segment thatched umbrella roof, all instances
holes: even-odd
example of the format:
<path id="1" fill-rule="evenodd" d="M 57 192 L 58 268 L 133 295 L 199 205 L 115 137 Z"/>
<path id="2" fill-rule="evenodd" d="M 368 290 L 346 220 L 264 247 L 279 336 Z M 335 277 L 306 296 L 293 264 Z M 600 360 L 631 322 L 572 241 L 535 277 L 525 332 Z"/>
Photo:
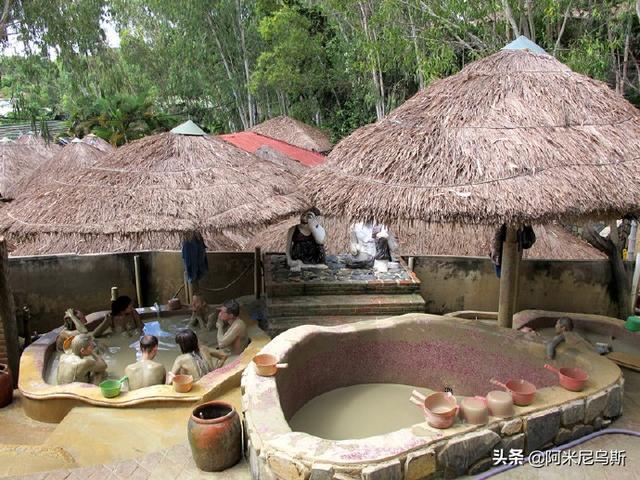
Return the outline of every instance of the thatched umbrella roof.
<path id="1" fill-rule="evenodd" d="M 81 141 L 94 147 L 103 152 L 108 153 L 115 149 L 110 143 L 94 134 L 88 134 L 81 139 Z"/>
<path id="2" fill-rule="evenodd" d="M 255 132 L 265 136 L 279 140 L 301 148 L 321 153 L 330 151 L 332 147 L 332 143 L 329 135 L 317 128 L 306 124 L 290 117 L 282 115 L 265 121 L 249 129 L 249 131 Z"/>
<path id="3" fill-rule="evenodd" d="M 20 182 L 47 159 L 41 155 L 41 149 L 35 145 L 29 144 L 21 144 L 4 138 L 0 143 L 0 197 L 4 200 L 13 199 L 20 190 L 17 188 Z"/>
<path id="4" fill-rule="evenodd" d="M 178 127 L 176 131 L 150 136 L 130 143 L 102 158 L 94 165 L 61 175 L 52 183 L 46 186 L 34 185 L 7 209 L 4 223 L 13 242 L 37 246 L 39 253 L 62 244 L 67 245 L 66 251 L 92 252 L 153 248 L 179 248 L 183 233 L 197 229 L 206 237 L 214 238 L 225 229 L 247 226 L 264 226 L 269 222 L 290 215 L 298 205 L 298 199 L 286 195 L 296 188 L 295 178 L 284 169 L 256 157 L 212 136 L 190 132 Z M 208 244 L 215 250 L 221 246 Z"/>
<path id="5" fill-rule="evenodd" d="M 38 151 L 41 157 L 48 159 L 54 156 L 61 147 L 52 141 L 46 141 L 42 136 L 31 133 L 27 133 L 19 136 L 15 141 L 17 144 L 30 146 Z"/>
<path id="6" fill-rule="evenodd" d="M 415 223 L 411 226 L 401 225 L 391 229 L 399 245 L 399 254 L 407 256 L 434 255 L 487 257 L 490 251 L 495 229 L 487 225 L 463 225 Z M 523 258 L 534 259 L 575 260 L 607 260 L 606 255 L 590 245 L 585 241 L 558 225 L 535 225 L 536 241 L 532 248 L 524 251 Z M 299 222 L 299 217 L 292 217 L 267 228 L 257 234 L 246 243 L 246 249 L 252 249 L 259 246 L 265 251 L 284 251 L 288 229 Z M 351 229 L 350 222 L 343 219 L 331 218 L 325 218 L 324 224 L 327 234 L 326 248 L 329 254 L 348 253 L 350 241 L 349 233 Z"/>
<path id="7" fill-rule="evenodd" d="M 636 178 L 640 165 L 640 119 L 637 109 L 605 84 L 574 72 L 550 55 L 508 48 L 470 64 L 457 74 L 433 83 L 377 123 L 362 127 L 343 140 L 333 149 L 326 163 L 308 174 L 308 182 L 315 204 L 323 211 L 352 218 L 372 218 L 392 224 L 399 219 L 462 223 L 517 223 L 525 221 L 545 224 L 563 218 L 615 217 L 640 208 L 640 183 Z"/>
<path id="8" fill-rule="evenodd" d="M 73 171 L 94 165 L 98 160 L 106 155 L 106 152 L 98 147 L 79 139 L 75 139 L 62 148 L 58 149 L 56 154 L 50 159 L 45 161 L 37 168 L 19 182 L 19 189 L 22 191 L 28 191 L 30 184 L 38 184 L 42 187 L 47 188 L 54 184 L 55 187 L 59 178 L 63 177 Z M 33 185 L 33 189 L 40 187 Z M 109 146 L 112 151 L 114 149 Z"/>

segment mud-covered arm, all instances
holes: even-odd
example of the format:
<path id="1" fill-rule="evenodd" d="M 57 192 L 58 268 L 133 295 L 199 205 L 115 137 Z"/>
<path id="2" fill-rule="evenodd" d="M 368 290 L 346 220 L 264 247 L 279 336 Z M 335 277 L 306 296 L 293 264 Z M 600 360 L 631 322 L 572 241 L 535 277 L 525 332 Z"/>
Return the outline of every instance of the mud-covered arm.
<path id="1" fill-rule="evenodd" d="M 107 314 L 101 323 L 91 332 L 94 337 L 99 337 L 103 335 L 105 331 L 109 328 L 113 328 L 113 319 L 111 315 Z"/>
<path id="2" fill-rule="evenodd" d="M 88 331 L 87 327 L 86 326 L 75 314 L 73 310 L 74 309 L 69 309 L 65 312 L 66 316 L 67 316 L 71 319 L 75 326 L 77 331 L 81 333 L 87 333 Z"/>
<path id="3" fill-rule="evenodd" d="M 546 343 L 546 350 L 547 356 L 550 360 L 551 359 L 555 358 L 555 353 L 557 348 L 560 344 L 561 343 L 565 341 L 565 338 L 563 334 L 561 334 L 556 336 L 551 340 Z"/>
<path id="4" fill-rule="evenodd" d="M 234 322 L 225 333 L 223 328 L 219 328 L 217 332 L 217 336 L 218 346 L 219 349 L 230 347 L 238 336 L 242 333 L 242 327 L 238 322 Z"/>

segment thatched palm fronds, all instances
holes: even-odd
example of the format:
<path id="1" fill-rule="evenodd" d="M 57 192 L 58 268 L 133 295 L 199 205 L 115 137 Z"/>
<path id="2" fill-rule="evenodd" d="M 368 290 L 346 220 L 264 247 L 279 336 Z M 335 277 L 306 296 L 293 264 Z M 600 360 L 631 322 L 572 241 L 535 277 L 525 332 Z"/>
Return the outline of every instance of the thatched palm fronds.
<path id="1" fill-rule="evenodd" d="M 81 139 L 81 141 L 94 147 L 102 152 L 109 153 L 115 149 L 110 143 L 94 134 L 88 134 Z"/>
<path id="2" fill-rule="evenodd" d="M 433 83 L 379 122 L 360 128 L 336 146 L 323 166 L 309 172 L 306 181 L 316 205 L 328 214 L 372 219 L 393 224 L 399 219 L 459 223 L 519 223 L 526 221 L 545 224 L 563 218 L 612 217 L 640 209 L 640 183 L 636 178 L 640 165 L 640 118 L 635 107 L 603 83 L 574 72 L 550 55 L 506 49 L 468 65 L 458 74 Z"/>
<path id="3" fill-rule="evenodd" d="M 279 140 L 304 149 L 322 153 L 331 150 L 332 144 L 329 135 L 317 128 L 309 125 L 287 116 L 278 116 L 253 127 L 249 131 L 255 132 L 265 136 Z"/>
<path id="4" fill-rule="evenodd" d="M 29 144 L 20 144 L 9 140 L 5 140 L 0 143 L 0 197 L 3 200 L 13 199 L 20 191 L 18 186 L 23 179 L 30 174 L 47 159 L 41 155 L 41 149 L 35 145 Z"/>
<path id="5" fill-rule="evenodd" d="M 415 222 L 411 224 L 399 223 L 391 230 L 399 244 L 399 254 L 407 256 L 434 255 L 488 257 L 495 231 L 493 227 L 486 225 L 467 225 L 433 224 Z M 576 260 L 606 260 L 606 256 L 583 240 L 558 225 L 535 225 L 536 241 L 532 248 L 524 251 L 524 258 L 533 259 Z M 250 249 L 259 246 L 265 251 L 284 251 L 288 229 L 299 222 L 298 217 L 293 217 L 269 227 L 258 233 L 246 243 L 246 248 Z M 344 219 L 330 218 L 324 219 L 324 225 L 327 232 L 327 252 L 333 254 L 349 252 L 351 225 Z"/>
<path id="6" fill-rule="evenodd" d="M 31 189 L 45 189 L 51 187 L 56 188 L 58 179 L 66 176 L 83 168 L 92 166 L 107 153 L 93 146 L 89 143 L 76 139 L 62 148 L 57 149 L 56 153 L 51 159 L 47 160 L 20 181 L 18 189 L 23 192 L 27 192 Z"/>
<path id="7" fill-rule="evenodd" d="M 108 252 L 126 245 L 143 245 L 147 248 L 180 248 L 180 234 L 194 229 L 211 238 L 224 230 L 249 226 L 264 226 L 269 222 L 289 215 L 299 207 L 298 198 L 290 194 L 296 187 L 293 175 L 279 167 L 256 157 L 214 137 L 203 135 L 182 135 L 168 132 L 131 142 L 99 160 L 95 165 L 61 175 L 47 186 L 32 185 L 11 208 L 6 209 L 5 225 L 14 243 L 28 242 L 39 247 L 66 244 L 66 250 L 81 249 L 81 239 Z M 218 245 L 208 245 L 217 250 Z"/>

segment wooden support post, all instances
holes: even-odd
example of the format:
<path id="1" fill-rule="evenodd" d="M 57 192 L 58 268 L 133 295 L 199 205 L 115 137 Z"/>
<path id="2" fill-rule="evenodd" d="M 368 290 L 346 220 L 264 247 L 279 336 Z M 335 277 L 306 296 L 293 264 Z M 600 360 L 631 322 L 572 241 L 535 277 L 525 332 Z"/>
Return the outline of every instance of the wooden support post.
<path id="1" fill-rule="evenodd" d="M 498 325 L 502 327 L 511 328 L 514 311 L 516 303 L 517 289 L 517 281 L 518 265 L 520 257 L 517 244 L 517 228 L 509 226 L 506 233 L 506 239 L 503 245 L 501 268 L 498 319 Z"/>
<path id="2" fill-rule="evenodd" d="M 190 291 L 190 286 L 187 273 L 185 269 L 183 274 L 184 288 L 185 298 L 185 302 L 186 306 L 191 304 Z"/>
<path id="3" fill-rule="evenodd" d="M 141 266 L 140 255 L 134 255 L 134 272 L 135 282 L 137 301 L 137 306 L 140 307 L 144 306 L 142 295 L 141 276 Z"/>
<path id="4" fill-rule="evenodd" d="M 254 258 L 254 291 L 256 299 L 260 299 L 262 291 L 262 262 L 261 247 L 255 247 Z"/>
<path id="5" fill-rule="evenodd" d="M 13 295 L 11 291 L 8 276 L 9 276 L 8 265 L 8 250 L 6 241 L 4 237 L 0 237 L 0 363 L 7 363 L 13 375 L 14 387 L 17 386 L 17 382 L 19 373 L 19 354 L 18 331 L 15 313 Z"/>

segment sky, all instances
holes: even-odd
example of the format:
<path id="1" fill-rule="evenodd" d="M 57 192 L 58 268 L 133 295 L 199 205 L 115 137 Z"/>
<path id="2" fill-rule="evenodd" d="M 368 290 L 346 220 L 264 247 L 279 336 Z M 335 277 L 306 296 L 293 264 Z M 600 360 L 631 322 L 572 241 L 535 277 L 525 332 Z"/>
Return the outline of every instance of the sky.
<path id="1" fill-rule="evenodd" d="M 18 37 L 18 34 L 14 32 L 8 32 L 8 44 L 2 51 L 2 55 L 11 56 L 20 56 L 25 54 L 24 46 Z M 101 22 L 101 26 L 105 34 L 108 45 L 114 48 L 118 48 L 120 45 L 120 37 L 113 24 L 109 19 L 103 19 Z M 50 55 L 53 60 L 56 56 L 56 51 L 50 50 Z"/>

